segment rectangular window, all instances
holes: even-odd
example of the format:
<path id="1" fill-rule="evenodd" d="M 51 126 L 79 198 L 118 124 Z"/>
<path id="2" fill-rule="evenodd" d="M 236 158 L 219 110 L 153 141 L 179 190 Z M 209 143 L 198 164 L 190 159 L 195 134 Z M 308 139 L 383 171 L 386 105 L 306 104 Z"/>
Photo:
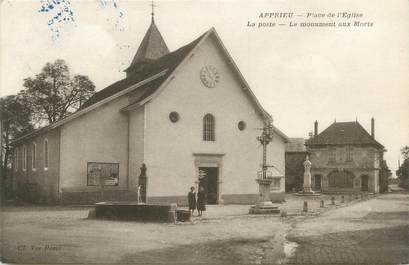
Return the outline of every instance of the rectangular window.
<path id="1" fill-rule="evenodd" d="M 336 154 L 336 161 L 339 163 L 344 163 L 345 161 L 345 156 L 346 156 L 345 152 L 345 148 L 339 147 L 338 149 L 337 147 Z"/>
<path id="2" fill-rule="evenodd" d="M 87 186 L 118 186 L 119 182 L 119 163 L 113 163 L 93 162 L 87 162 Z"/>
<path id="3" fill-rule="evenodd" d="M 329 152 L 329 158 L 328 162 L 331 163 L 335 163 L 336 161 L 336 150 L 334 149 L 330 149 Z"/>
<path id="4" fill-rule="evenodd" d="M 47 170 L 49 166 L 49 158 L 48 145 L 48 141 L 46 138 L 44 141 L 44 169 Z"/>
<path id="5" fill-rule="evenodd" d="M 32 157 L 31 155 L 32 161 L 31 160 L 32 164 L 31 162 L 32 165 L 32 170 L 35 171 L 36 169 L 36 145 L 37 144 L 33 143 L 32 148 Z"/>
<path id="6" fill-rule="evenodd" d="M 25 146 L 23 146 L 23 171 L 26 171 L 27 167 L 27 147 Z"/>
<path id="7" fill-rule="evenodd" d="M 352 148 L 351 146 L 347 146 L 346 151 L 346 160 L 347 162 L 351 162 L 353 161 Z"/>

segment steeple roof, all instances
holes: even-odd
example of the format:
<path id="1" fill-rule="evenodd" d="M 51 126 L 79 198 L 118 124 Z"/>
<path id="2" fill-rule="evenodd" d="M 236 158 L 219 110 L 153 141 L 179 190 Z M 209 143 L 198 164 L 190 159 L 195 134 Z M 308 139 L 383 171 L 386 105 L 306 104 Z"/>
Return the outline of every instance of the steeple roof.
<path id="1" fill-rule="evenodd" d="M 165 42 L 154 21 L 152 16 L 152 21 L 150 26 L 145 35 L 135 55 L 129 67 L 125 70 L 128 74 L 134 70 L 138 66 L 152 62 L 169 53 L 169 50 Z"/>

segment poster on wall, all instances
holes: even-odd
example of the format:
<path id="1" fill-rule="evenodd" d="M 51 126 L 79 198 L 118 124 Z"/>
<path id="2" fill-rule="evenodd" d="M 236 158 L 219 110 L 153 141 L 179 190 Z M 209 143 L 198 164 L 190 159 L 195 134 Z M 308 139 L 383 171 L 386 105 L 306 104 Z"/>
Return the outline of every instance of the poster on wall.
<path id="1" fill-rule="evenodd" d="M 87 167 L 87 186 L 98 186 L 100 185 L 105 186 L 118 186 L 119 182 L 119 163 L 110 163 L 92 162 L 88 162 Z"/>

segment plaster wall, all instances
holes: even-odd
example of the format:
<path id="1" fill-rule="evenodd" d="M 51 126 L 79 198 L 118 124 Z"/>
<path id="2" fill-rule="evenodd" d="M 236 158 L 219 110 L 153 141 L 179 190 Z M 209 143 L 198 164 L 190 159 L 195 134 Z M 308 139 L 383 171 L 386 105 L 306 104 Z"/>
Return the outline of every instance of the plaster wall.
<path id="1" fill-rule="evenodd" d="M 190 186 L 197 186 L 199 166 L 219 166 L 219 192 L 222 201 L 223 195 L 232 194 L 258 194 L 258 187 L 255 180 L 260 169 L 262 150 L 256 138 L 261 132 L 255 128 L 262 128 L 263 120 L 259 113 L 240 83 L 237 77 L 212 38 L 208 38 L 180 70 L 175 74 L 172 80 L 159 95 L 146 105 L 145 113 L 146 117 L 145 132 L 145 160 L 148 170 L 148 197 L 165 196 L 186 196 Z M 280 136 L 275 135 L 274 142 L 269 145 L 269 164 L 275 165 L 284 177 L 284 158 L 285 142 Z M 218 69 L 220 80 L 216 87 L 210 88 L 203 85 L 200 79 L 200 69 L 206 65 L 211 65 Z M 203 116 L 210 112 L 215 118 L 215 141 L 203 141 Z M 180 118 L 178 122 L 172 123 L 169 119 L 169 114 L 173 111 L 179 112 Z M 238 129 L 238 121 L 243 121 L 247 124 L 244 131 Z M 284 191 L 284 179 L 282 177 L 280 191 Z"/>

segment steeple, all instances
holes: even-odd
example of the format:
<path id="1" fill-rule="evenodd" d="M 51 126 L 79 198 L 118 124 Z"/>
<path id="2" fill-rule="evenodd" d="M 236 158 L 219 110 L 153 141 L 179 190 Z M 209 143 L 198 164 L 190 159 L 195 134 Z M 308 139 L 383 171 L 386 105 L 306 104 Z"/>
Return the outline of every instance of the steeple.
<path id="1" fill-rule="evenodd" d="M 144 65 L 148 64 L 169 53 L 169 50 L 166 44 L 155 23 L 154 18 L 154 5 L 152 0 L 151 24 L 144 37 L 131 63 L 129 67 L 125 70 L 127 74 L 127 77 L 133 73 L 141 69 Z"/>

